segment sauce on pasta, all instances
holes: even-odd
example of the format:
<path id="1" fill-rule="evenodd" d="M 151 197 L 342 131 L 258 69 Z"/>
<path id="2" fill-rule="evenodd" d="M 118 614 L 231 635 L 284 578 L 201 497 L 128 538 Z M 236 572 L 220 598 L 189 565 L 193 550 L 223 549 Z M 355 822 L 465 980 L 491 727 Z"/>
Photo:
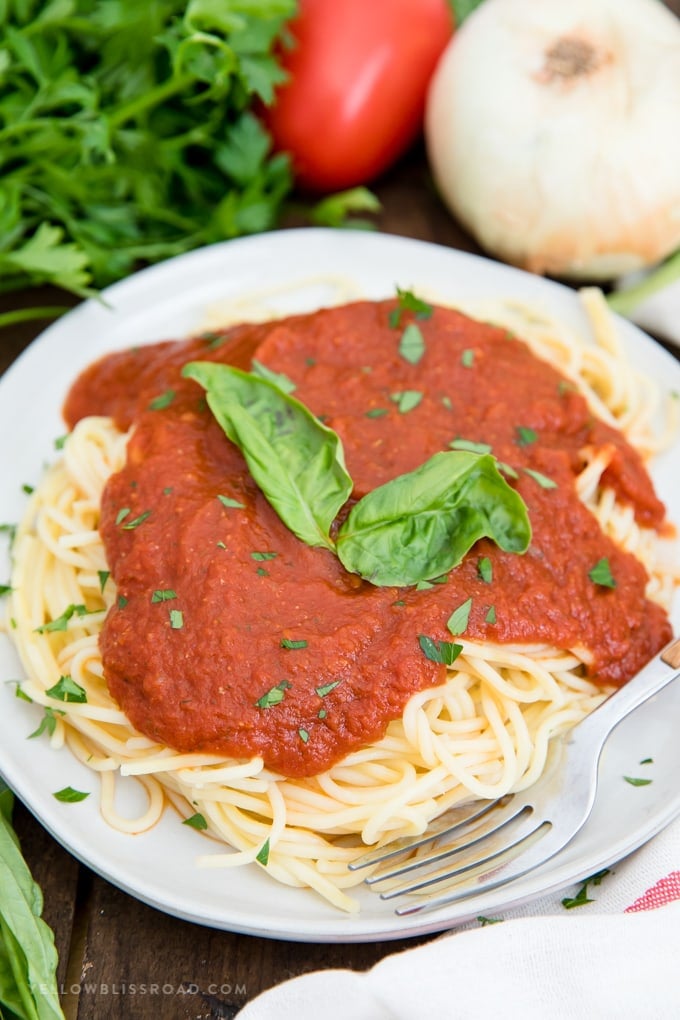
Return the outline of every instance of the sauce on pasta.
<path id="1" fill-rule="evenodd" d="M 604 481 L 646 527 L 661 528 L 665 514 L 638 455 L 619 432 L 594 419 L 583 397 L 558 373 L 507 332 L 440 307 L 425 321 L 403 312 L 398 329 L 389 323 L 395 302 L 362 302 L 263 324 L 239 326 L 218 334 L 115 353 L 90 367 L 74 384 L 64 408 L 69 426 L 91 413 L 111 415 L 122 429 L 134 425 L 125 467 L 108 481 L 102 502 L 101 532 L 119 597 L 105 622 L 100 641 L 108 687 L 136 729 L 180 751 L 209 751 L 236 757 L 262 756 L 267 766 L 290 777 L 318 775 L 351 752 L 379 739 L 414 692 L 445 682 L 446 668 L 425 657 L 418 636 L 451 641 L 446 623 L 454 610 L 471 599 L 464 635 L 473 640 L 584 649 L 589 677 L 604 684 L 624 684 L 671 636 L 665 610 L 645 597 L 647 575 L 641 563 L 606 537 L 575 491 L 574 481 L 591 449 L 609 451 Z M 228 441 L 206 407 L 202 389 L 179 375 L 185 362 L 200 359 L 250 366 L 252 358 L 295 382 L 295 395 L 340 435 L 357 496 L 417 466 L 452 443 L 485 444 L 515 476 L 512 480 L 528 507 L 534 537 L 526 555 L 506 554 L 486 539 L 478 542 L 459 567 L 429 586 L 378 588 L 346 572 L 330 552 L 305 546 L 288 531 L 251 480 L 239 451 Z M 417 322 L 425 347 L 414 364 L 399 349 L 408 322 Z M 589 574 L 600 561 L 606 561 L 615 586 L 597 584 Z"/>

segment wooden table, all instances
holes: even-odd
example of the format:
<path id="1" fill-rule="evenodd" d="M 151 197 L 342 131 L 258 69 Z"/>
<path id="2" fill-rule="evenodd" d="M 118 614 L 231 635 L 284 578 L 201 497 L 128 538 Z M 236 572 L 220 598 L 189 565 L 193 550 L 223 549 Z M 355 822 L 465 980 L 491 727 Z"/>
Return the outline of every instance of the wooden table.
<path id="1" fill-rule="evenodd" d="M 387 954 L 427 940 L 423 937 L 407 941 L 366 944 L 305 944 L 271 940 L 213 930 L 167 916 L 129 897 L 82 865 L 52 839 L 21 805 L 17 805 L 15 820 L 27 861 L 45 893 L 45 918 L 55 931 L 60 960 L 59 975 L 66 1017 L 87 1020 L 98 1018 L 186 1020 L 202 1017 L 232 1018 L 243 1004 L 263 990 L 290 977 L 316 969 L 336 967 L 366 969 Z M 428 240 L 470 251 L 478 250 L 441 205 L 431 185 L 422 151 L 417 149 L 374 187 L 384 206 L 376 224 L 380 231 Z M 33 323 L 0 334 L 0 370 L 4 370 L 39 330 Z M 17 295 L 0 303 L 0 311 L 36 301 L 36 295 Z M 52 304 L 54 295 L 41 294 L 37 303 Z"/>

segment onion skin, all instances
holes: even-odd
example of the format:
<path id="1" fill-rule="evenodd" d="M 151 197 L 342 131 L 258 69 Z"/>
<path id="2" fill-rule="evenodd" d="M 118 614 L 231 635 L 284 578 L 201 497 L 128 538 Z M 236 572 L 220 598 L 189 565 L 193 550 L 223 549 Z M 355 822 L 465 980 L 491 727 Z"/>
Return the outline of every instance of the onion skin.
<path id="1" fill-rule="evenodd" d="M 485 0 L 457 31 L 438 65 L 429 90 L 425 127 L 428 157 L 436 185 L 450 210 L 488 253 L 530 271 L 575 279 L 606 280 L 656 263 L 680 245 L 680 21 L 656 0 Z"/>

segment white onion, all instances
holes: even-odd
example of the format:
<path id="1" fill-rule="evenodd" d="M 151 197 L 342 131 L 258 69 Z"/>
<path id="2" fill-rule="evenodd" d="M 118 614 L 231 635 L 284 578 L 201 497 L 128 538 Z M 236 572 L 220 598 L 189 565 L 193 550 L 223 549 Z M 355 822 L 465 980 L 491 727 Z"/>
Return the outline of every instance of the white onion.
<path id="1" fill-rule="evenodd" d="M 657 0 L 485 0 L 454 35 L 432 79 L 426 113 L 426 148 L 436 184 L 451 211 L 490 254 L 535 272 L 577 278 L 606 279 L 656 263 L 680 245 L 680 21 Z"/>

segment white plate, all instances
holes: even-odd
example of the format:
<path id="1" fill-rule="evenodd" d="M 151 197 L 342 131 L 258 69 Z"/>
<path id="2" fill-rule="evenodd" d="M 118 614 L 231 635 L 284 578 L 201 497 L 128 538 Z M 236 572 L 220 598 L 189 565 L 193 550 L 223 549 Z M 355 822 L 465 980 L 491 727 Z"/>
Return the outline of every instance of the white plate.
<path id="1" fill-rule="evenodd" d="M 278 886 L 255 867 L 223 872 L 197 869 L 193 860 L 204 849 L 201 836 L 179 823 L 172 811 L 148 834 L 131 837 L 112 831 L 98 814 L 96 777 L 66 751 L 51 750 L 44 739 L 26 740 L 38 723 L 36 710 L 16 697 L 13 683 L 0 682 L 0 772 L 55 838 L 92 869 L 141 900 L 181 918 L 242 933 L 296 940 L 339 942 L 390 939 L 440 930 L 472 917 L 490 914 L 584 879 L 636 849 L 680 814 L 680 745 L 667 720 L 680 717 L 680 684 L 676 683 L 622 724 L 611 738 L 603 758 L 601 788 L 591 820 L 579 836 L 549 864 L 505 888 L 420 918 L 397 919 L 391 906 L 362 889 L 360 915 L 347 917 L 308 892 Z M 44 462 L 54 456 L 54 440 L 64 432 L 59 410 L 68 387 L 78 371 L 103 352 L 141 342 L 177 337 L 215 325 L 226 307 L 246 316 L 254 294 L 262 317 L 294 310 L 306 310 L 358 296 L 393 296 L 396 284 L 445 301 L 510 297 L 530 300 L 578 328 L 585 325 L 578 301 L 569 289 L 490 261 L 426 243 L 379 234 L 315 229 L 277 232 L 209 247 L 150 268 L 108 289 L 105 304 L 89 300 L 49 328 L 30 346 L 0 381 L 0 480 L 0 523 L 19 520 L 24 503 L 21 485 L 38 481 Z M 630 324 L 620 325 L 634 359 L 668 388 L 680 391 L 680 363 Z M 680 444 L 658 461 L 654 474 L 657 490 L 675 520 L 680 522 Z M 0 640 L 0 681 L 11 681 L 23 673 L 8 639 Z M 79 804 L 60 804 L 51 793 L 67 785 L 96 794 Z M 639 774 L 638 762 L 651 756 L 654 765 L 644 766 L 652 784 L 638 789 L 623 781 L 623 775 Z M 0 582 L 10 576 L 7 550 L 0 551 Z"/>

